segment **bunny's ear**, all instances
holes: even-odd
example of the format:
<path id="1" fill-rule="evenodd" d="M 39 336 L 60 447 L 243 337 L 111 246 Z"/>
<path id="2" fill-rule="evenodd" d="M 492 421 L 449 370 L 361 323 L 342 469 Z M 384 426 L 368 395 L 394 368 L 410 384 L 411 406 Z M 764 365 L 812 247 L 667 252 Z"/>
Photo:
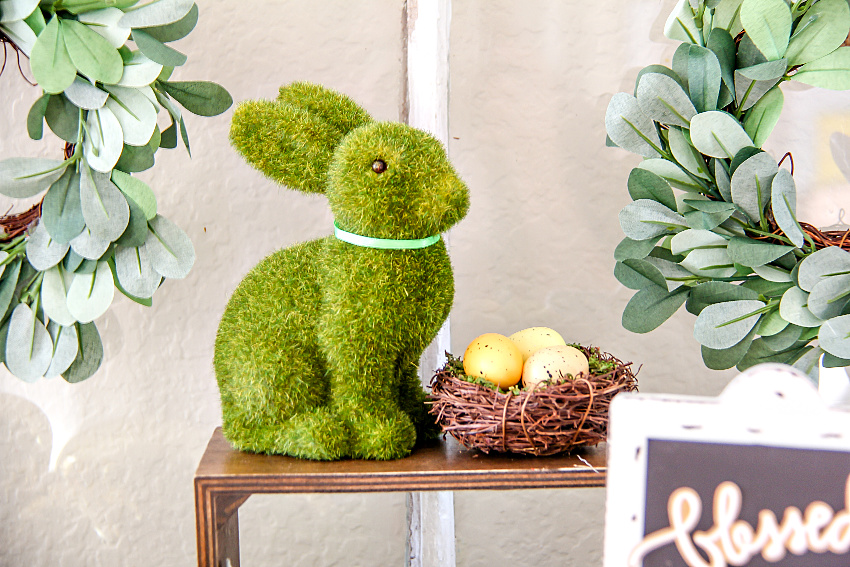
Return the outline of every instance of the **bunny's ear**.
<path id="1" fill-rule="evenodd" d="M 275 181 L 306 192 L 321 193 L 325 191 L 328 167 L 334 151 L 346 134 L 353 129 L 371 121 L 370 117 L 348 98 L 323 88 L 303 83 L 297 83 L 281 90 L 281 95 L 277 101 L 250 101 L 238 105 L 232 120 L 230 137 L 233 144 L 249 163 Z"/>

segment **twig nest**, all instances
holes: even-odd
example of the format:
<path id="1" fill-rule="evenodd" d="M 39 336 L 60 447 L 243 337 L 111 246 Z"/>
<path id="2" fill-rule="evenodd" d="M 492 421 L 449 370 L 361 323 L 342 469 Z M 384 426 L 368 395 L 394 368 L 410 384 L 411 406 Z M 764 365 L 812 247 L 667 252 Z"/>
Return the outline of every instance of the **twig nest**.
<path id="1" fill-rule="evenodd" d="M 632 362 L 625 363 L 595 347 L 576 347 L 599 370 L 580 373 L 574 377 L 551 382 L 547 385 L 530 391 L 513 388 L 506 392 L 483 385 L 482 381 L 464 375 L 462 362 L 448 355 L 450 361 L 431 378 L 430 411 L 445 434 L 450 434 L 466 447 L 478 449 L 485 453 L 493 451 L 543 456 L 566 452 L 582 446 L 593 446 L 605 441 L 607 434 L 609 403 L 617 393 L 637 390 L 637 381 L 631 368 Z"/>

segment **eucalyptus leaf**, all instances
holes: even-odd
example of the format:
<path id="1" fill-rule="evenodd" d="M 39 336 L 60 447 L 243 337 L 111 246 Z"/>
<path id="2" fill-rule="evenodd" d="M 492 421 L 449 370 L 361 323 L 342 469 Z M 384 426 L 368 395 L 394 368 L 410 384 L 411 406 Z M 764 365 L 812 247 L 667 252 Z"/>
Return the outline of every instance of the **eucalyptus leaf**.
<path id="1" fill-rule="evenodd" d="M 791 282 L 791 277 L 790 273 L 774 266 L 764 265 L 759 266 L 751 266 L 756 274 L 765 280 L 773 282 Z"/>
<path id="2" fill-rule="evenodd" d="M 41 222 L 53 240 L 60 243 L 69 242 L 81 233 L 85 226 L 80 201 L 80 177 L 74 167 L 69 167 L 58 180 L 51 185 L 43 200 L 41 210 Z"/>
<path id="3" fill-rule="evenodd" d="M 114 288 L 111 271 L 106 261 L 99 261 L 95 272 L 91 274 L 75 274 L 68 290 L 67 300 L 68 310 L 78 322 L 87 323 L 101 316 L 111 304 L 114 296 Z"/>
<path id="4" fill-rule="evenodd" d="M 12 302 L 13 297 L 15 293 L 22 265 L 25 261 L 20 257 L 15 260 L 4 270 L 0 279 L 0 321 L 5 320 Z M 1 341 L 0 345 L 5 345 L 5 341 Z"/>
<path id="5" fill-rule="evenodd" d="M 659 202 L 648 199 L 640 199 L 631 203 L 621 210 L 619 217 L 621 228 L 626 236 L 635 240 L 643 240 L 663 234 L 671 233 L 686 226 L 684 217 Z"/>
<path id="6" fill-rule="evenodd" d="M 199 116 L 216 116 L 226 111 L 232 104 L 233 100 L 228 91 L 216 83 L 204 81 L 170 82 L 160 81 L 161 88 L 175 99 L 187 110 Z"/>
<path id="7" fill-rule="evenodd" d="M 33 12 L 38 6 L 40 0 L 0 0 L 0 23 L 5 23 L 17 20 L 23 20 Z"/>
<path id="8" fill-rule="evenodd" d="M 757 300 L 735 300 L 708 305 L 700 312 L 694 325 L 694 338 L 701 344 L 714 350 L 731 348 L 745 338 L 760 320 L 761 314 L 760 310 L 766 305 L 762 302 Z"/>
<path id="9" fill-rule="evenodd" d="M 187 59 L 186 55 L 166 45 L 149 34 L 143 29 L 135 29 L 132 33 L 134 41 L 141 52 L 150 59 L 165 66 L 174 67 L 183 65 Z"/>
<path id="10" fill-rule="evenodd" d="M 809 295 L 807 307 L 813 314 L 821 319 L 826 320 L 841 315 L 844 308 L 850 298 L 850 274 L 844 274 L 821 279 L 812 289 Z"/>
<path id="11" fill-rule="evenodd" d="M 731 178 L 731 194 L 733 202 L 737 205 L 756 223 L 760 220 L 764 208 L 770 200 L 771 192 L 771 183 L 779 170 L 774 158 L 764 151 L 754 155 L 742 163 L 735 171 Z"/>
<path id="12" fill-rule="evenodd" d="M 731 161 L 729 165 L 729 171 L 730 175 L 734 175 L 734 173 L 741 164 L 750 158 L 756 155 L 764 152 L 759 148 L 752 146 L 747 146 L 738 151 L 735 156 Z"/>
<path id="13" fill-rule="evenodd" d="M 124 45 L 130 35 L 130 28 L 120 25 L 119 22 L 124 15 L 123 11 L 115 7 L 107 7 L 102 9 L 89 11 L 79 14 L 78 19 L 81 23 L 89 24 L 91 29 L 103 37 L 112 47 L 117 49 Z"/>
<path id="14" fill-rule="evenodd" d="M 722 111 L 709 111 L 698 114 L 692 118 L 690 131 L 692 143 L 697 150 L 706 155 L 721 158 L 733 158 L 740 149 L 752 145 L 752 141 L 746 133 L 739 122 L 732 116 Z"/>
<path id="15" fill-rule="evenodd" d="M 48 125 L 53 132 L 60 138 L 69 143 L 76 143 L 78 139 L 81 116 L 80 109 L 63 95 L 51 95 L 44 115 Z"/>
<path id="16" fill-rule="evenodd" d="M 743 300 L 757 300 L 759 294 L 752 290 L 744 287 L 727 282 L 715 281 L 710 281 L 698 285 L 692 288 L 687 303 L 686 307 L 689 312 L 695 315 L 699 315 L 705 307 L 718 303 Z"/>
<path id="17" fill-rule="evenodd" d="M 663 158 L 656 158 L 643 160 L 637 167 L 654 173 L 665 180 L 674 188 L 689 192 L 699 192 L 704 188 L 696 182 L 676 164 Z"/>
<path id="18" fill-rule="evenodd" d="M 703 361 L 707 368 L 714 370 L 724 370 L 732 368 L 738 364 L 744 357 L 748 351 L 752 343 L 756 333 L 755 326 L 741 341 L 731 347 L 724 349 L 712 349 L 703 345 L 701 347 L 701 353 Z"/>
<path id="19" fill-rule="evenodd" d="M 60 23 L 66 48 L 72 62 L 78 71 L 93 82 L 114 83 L 120 79 L 123 71 L 123 61 L 117 50 L 102 36 L 98 34 L 84 24 L 72 19 L 62 19 Z"/>
<path id="20" fill-rule="evenodd" d="M 129 207 L 126 199 L 120 191 L 111 181 L 108 175 L 93 173 L 84 167 L 81 173 L 80 196 L 82 213 L 88 228 L 92 235 L 104 240 L 113 241 L 120 237 L 126 228 L 129 221 Z"/>
<path id="21" fill-rule="evenodd" d="M 64 92 L 64 96 L 75 106 L 87 110 L 95 110 L 103 107 L 108 97 L 108 93 L 78 77 Z M 76 117 L 78 123 L 80 118 Z M 76 142 L 75 138 L 72 142 Z"/>
<path id="22" fill-rule="evenodd" d="M 142 210 L 132 199 L 128 198 L 127 202 L 129 206 L 130 214 L 130 218 L 127 227 L 120 237 L 114 242 L 118 245 L 129 247 L 138 247 L 143 245 L 147 239 L 148 231 L 148 220 Z"/>
<path id="23" fill-rule="evenodd" d="M 147 247 L 134 248 L 118 247 L 115 254 L 115 267 L 116 275 L 124 290 L 134 296 L 141 298 L 150 298 L 158 288 L 162 278 L 153 268 L 148 255 Z"/>
<path id="24" fill-rule="evenodd" d="M 96 326 L 92 323 L 86 324 L 77 324 L 76 327 L 79 343 L 79 350 L 76 358 L 67 370 L 61 374 L 63 379 L 70 383 L 78 383 L 92 376 L 100 366 L 103 358 L 103 346 L 98 332 Z"/>
<path id="25" fill-rule="evenodd" d="M 48 368 L 53 355 L 53 346 L 51 338 L 42 322 L 38 320 L 29 305 L 22 303 L 17 305 L 11 315 L 5 349 L 5 363 L 9 371 L 19 379 L 29 382 L 33 382 L 44 375 Z"/>
<path id="26" fill-rule="evenodd" d="M 731 259 L 725 247 L 723 248 L 697 249 L 690 252 L 687 256 L 680 264 L 692 273 L 699 276 L 704 277 L 716 278 L 731 277 L 736 272 Z"/>
<path id="27" fill-rule="evenodd" d="M 115 86 L 107 87 L 110 97 L 105 104 L 112 112 L 120 123 L 123 136 L 123 142 L 129 145 L 138 146 L 143 146 L 147 144 L 153 134 L 156 123 L 157 113 L 152 103 L 137 89 Z"/>
<path id="28" fill-rule="evenodd" d="M 822 360 L 822 364 L 824 368 L 832 368 L 845 367 L 850 366 L 850 359 L 845 359 L 837 357 L 828 353 L 824 353 Z"/>
<path id="29" fill-rule="evenodd" d="M 840 274 L 850 272 L 850 253 L 838 247 L 825 247 L 804 258 L 799 265 L 797 277 L 798 284 L 804 291 L 811 291 L 818 282 L 823 278 Z"/>
<path id="30" fill-rule="evenodd" d="M 123 148 L 123 133 L 120 123 L 115 115 L 107 106 L 95 111 L 89 111 L 86 123 L 87 135 L 84 140 L 83 149 L 86 161 L 91 168 L 99 172 L 110 172 L 117 162 Z"/>
<path id="31" fill-rule="evenodd" d="M 743 0 L 722 0 L 716 7 L 712 23 L 713 29 L 724 29 L 732 37 L 737 36 L 743 28 L 740 18 L 740 11 Z"/>
<path id="32" fill-rule="evenodd" d="M 666 286 L 670 292 L 684 283 L 693 279 L 693 275 L 687 270 L 674 261 L 650 255 L 644 260 L 655 267 L 664 277 L 666 281 Z"/>
<path id="33" fill-rule="evenodd" d="M 741 6 L 741 22 L 748 35 L 764 56 L 769 60 L 774 60 L 782 58 L 788 46 L 791 33 L 792 21 L 791 11 L 785 0 L 744 0 Z"/>
<path id="34" fill-rule="evenodd" d="M 846 0 L 820 0 L 808 9 L 796 26 L 785 55 L 791 66 L 801 65 L 827 55 L 842 45 L 850 28 L 850 11 Z"/>
<path id="35" fill-rule="evenodd" d="M 791 76 L 793 80 L 817 87 L 834 90 L 850 90 L 850 47 L 840 47 L 831 53 L 802 66 Z"/>
<path id="36" fill-rule="evenodd" d="M 827 352 L 839 358 L 850 358 L 850 315 L 844 315 L 827 320 L 821 327 L 818 336 L 820 346 Z"/>
<path id="37" fill-rule="evenodd" d="M 816 387 L 819 382 L 819 371 L 820 373 L 819 361 L 824 353 L 822 349 L 818 347 L 809 349 L 792 364 L 794 368 L 806 375 L 811 379 Z"/>
<path id="38" fill-rule="evenodd" d="M 700 31 L 694 19 L 694 12 L 687 0 L 679 0 L 665 23 L 664 34 L 670 39 L 690 43 L 697 43 L 697 38 L 700 37 Z"/>
<path id="39" fill-rule="evenodd" d="M 164 67 L 160 64 L 152 61 L 139 51 L 134 51 L 129 60 L 124 61 L 124 66 L 122 75 L 120 79 L 116 84 L 120 86 L 138 88 L 148 86 L 155 81 Z"/>
<path id="40" fill-rule="evenodd" d="M 675 210 L 676 206 L 676 201 L 672 189 L 667 181 L 652 172 L 639 168 L 634 168 L 630 173 L 628 181 L 628 191 L 633 200 L 648 199 L 656 201 L 670 209 Z"/>
<path id="41" fill-rule="evenodd" d="M 44 375 L 45 378 L 53 378 L 58 376 L 69 368 L 76 358 L 79 347 L 79 342 L 75 326 L 61 326 L 51 321 L 47 326 L 47 329 L 54 345 L 54 351 L 50 365 Z"/>
<path id="42" fill-rule="evenodd" d="M 789 327 L 789 323 L 781 317 L 781 315 L 777 309 L 764 314 L 757 328 L 758 334 L 764 337 L 771 337 L 777 335 Z"/>
<path id="43" fill-rule="evenodd" d="M 720 63 L 712 50 L 697 45 L 690 45 L 688 59 L 688 83 L 689 95 L 697 111 L 702 112 L 716 110 L 722 79 Z"/>
<path id="44" fill-rule="evenodd" d="M 713 230 L 731 217 L 737 210 L 735 206 L 730 203 L 711 202 L 719 205 L 714 212 L 711 211 L 697 210 L 686 212 L 684 215 L 690 228 L 695 229 Z"/>
<path id="45" fill-rule="evenodd" d="M 668 67 L 658 64 L 654 64 L 643 68 L 638 73 L 636 77 L 634 94 L 637 98 L 637 89 L 643 77 L 648 74 L 655 73 L 665 75 L 673 80 L 681 87 L 682 87 L 682 80 L 677 73 Z M 684 88 L 682 88 L 683 92 L 684 92 Z"/>
<path id="46" fill-rule="evenodd" d="M 49 94 L 43 94 L 31 107 L 27 117 L 27 129 L 29 137 L 34 140 L 40 140 L 43 136 L 43 128 L 45 115 L 51 95 Z"/>
<path id="47" fill-rule="evenodd" d="M 649 254 L 662 237 L 658 236 L 653 238 L 638 241 L 626 237 L 616 247 L 614 253 L 615 260 L 620 261 L 628 259 L 643 259 Z"/>
<path id="48" fill-rule="evenodd" d="M 54 16 L 43 31 L 37 38 L 30 54 L 30 66 L 35 80 L 46 93 L 59 94 L 72 84 L 76 76 L 76 69 L 67 50 L 62 30 L 59 24 L 60 18 Z"/>
<path id="49" fill-rule="evenodd" d="M 657 73 L 647 73 L 641 77 L 636 90 L 636 98 L 641 109 L 647 116 L 656 121 L 663 124 L 688 127 L 691 119 L 697 112 L 687 93 L 683 89 L 678 81 L 665 74 Z"/>
<path id="50" fill-rule="evenodd" d="M 619 147 L 646 157 L 658 157 L 661 142 L 653 122 L 641 109 L 636 98 L 626 93 L 617 93 L 612 98 L 607 109 L 605 118 L 606 130 L 609 136 Z"/>
<path id="51" fill-rule="evenodd" d="M 787 63 L 785 59 L 762 63 L 735 71 L 736 102 L 741 110 L 747 110 L 754 106 L 765 94 L 775 87 L 785 72 Z"/>
<path id="52" fill-rule="evenodd" d="M 60 262 L 64 257 L 70 247 L 68 243 L 61 243 L 53 240 L 50 236 L 45 228 L 43 223 L 41 221 L 28 237 L 26 247 L 26 254 L 28 262 L 37 270 L 42 271 L 46 270 Z"/>
<path id="53" fill-rule="evenodd" d="M 800 338 L 805 328 L 788 323 L 781 331 L 775 334 L 763 337 L 762 340 L 764 344 L 774 351 L 779 352 L 792 347 Z"/>
<path id="54" fill-rule="evenodd" d="M 737 68 L 745 68 L 753 66 L 757 64 L 766 62 L 767 59 L 755 45 L 749 35 L 743 34 L 738 42 L 738 47 L 736 57 L 736 64 Z"/>
<path id="55" fill-rule="evenodd" d="M 671 65 L 675 74 L 680 77 L 680 83 L 685 90 L 688 91 L 688 60 L 690 45 L 689 43 L 682 43 L 674 52 Z"/>
<path id="56" fill-rule="evenodd" d="M 786 254 L 793 251 L 791 247 L 773 244 L 744 237 L 734 237 L 729 242 L 728 247 L 729 255 L 733 262 L 749 267 L 760 266 L 771 263 Z"/>
<path id="57" fill-rule="evenodd" d="M 172 23 L 153 27 L 147 27 L 143 30 L 159 41 L 165 43 L 181 39 L 190 33 L 197 24 L 199 11 L 196 3 L 194 3 L 189 11 L 184 17 L 177 21 Z"/>
<path id="58" fill-rule="evenodd" d="M 698 248 L 725 248 L 727 245 L 727 239 L 720 235 L 708 230 L 692 229 L 688 229 L 673 236 L 670 242 L 670 249 L 673 254 L 682 254 Z"/>
<path id="59" fill-rule="evenodd" d="M 705 179 L 711 179 L 709 174 L 708 167 L 703 158 L 693 147 L 685 131 L 676 127 L 670 127 L 668 131 L 668 141 L 670 149 L 676 161 L 688 171 L 698 177 Z"/>
<path id="60" fill-rule="evenodd" d="M 630 259 L 621 262 L 617 262 L 615 266 L 614 274 L 616 278 L 621 284 L 630 289 L 638 290 L 655 285 L 660 287 L 666 290 L 668 287 L 664 275 L 653 265 L 645 259 Z"/>
<path id="61" fill-rule="evenodd" d="M 720 65 L 722 82 L 730 92 L 734 100 L 735 89 L 734 74 L 736 64 L 736 49 L 735 40 L 729 32 L 721 28 L 711 29 L 706 46 L 709 49 L 714 53 Z"/>
<path id="62" fill-rule="evenodd" d="M 738 371 L 743 371 L 757 364 L 766 363 L 792 364 L 808 352 L 813 348 L 797 344 L 781 351 L 774 351 L 767 346 L 762 339 L 756 339 L 752 344 L 749 350 L 745 356 L 737 366 Z"/>
<path id="63" fill-rule="evenodd" d="M 21 20 L 17 20 L 1 24 L 0 27 L 7 37 L 26 55 L 30 58 L 34 46 L 37 40 L 37 37 L 32 28 L 25 22 Z"/>
<path id="64" fill-rule="evenodd" d="M 120 170 L 123 172 L 132 173 L 144 171 L 152 167 L 155 163 L 154 153 L 149 146 L 131 146 L 124 144 L 121 155 L 113 171 Z"/>
<path id="65" fill-rule="evenodd" d="M 0 162 L 0 194 L 17 199 L 23 199 L 35 196 L 46 189 L 63 174 L 67 164 L 56 160 L 41 158 L 9 158 Z"/>
<path id="66" fill-rule="evenodd" d="M 74 277 L 73 272 L 67 272 L 59 266 L 54 266 L 44 272 L 41 290 L 41 296 L 42 306 L 47 317 L 58 324 L 65 326 L 71 325 L 76 322 L 76 318 L 69 312 L 67 301 L 68 290 Z"/>
<path id="67" fill-rule="evenodd" d="M 631 299 L 625 308 L 622 317 L 622 324 L 625 329 L 637 333 L 646 333 L 655 329 L 672 316 L 687 299 L 690 287 L 683 286 L 668 292 L 666 288 L 661 288 L 657 286 L 652 286 L 638 291 Z"/>
<path id="68" fill-rule="evenodd" d="M 726 169 L 721 161 L 717 159 L 711 159 L 711 168 L 714 175 L 718 190 L 720 193 L 722 198 L 727 202 L 732 202 L 731 193 L 731 178 L 729 173 Z"/>
<path id="69" fill-rule="evenodd" d="M 159 274 L 166 278 L 180 279 L 188 275 L 195 260 L 194 248 L 188 236 L 176 225 L 161 215 L 157 216 L 149 222 L 150 230 L 144 246 L 146 250 L 152 266 Z"/>
<path id="70" fill-rule="evenodd" d="M 775 177 L 771 186 L 771 205 L 775 221 L 783 232 L 798 248 L 802 247 L 805 241 L 805 235 L 796 219 L 796 188 L 793 178 L 789 171 L 782 169 Z"/>
<path id="71" fill-rule="evenodd" d="M 744 121 L 744 127 L 745 131 L 753 141 L 754 145 L 760 147 L 764 144 L 770 134 L 778 122 L 784 103 L 784 96 L 780 88 L 774 87 L 765 93 L 749 110 Z"/>
<path id="72" fill-rule="evenodd" d="M 147 4 L 128 10 L 120 21 L 120 25 L 130 28 L 140 28 L 165 25 L 179 21 L 189 13 L 194 4 L 194 0 L 156 0 Z"/>
<path id="73" fill-rule="evenodd" d="M 776 282 L 758 278 L 744 281 L 741 286 L 752 290 L 768 298 L 781 298 L 784 293 L 790 288 L 795 286 L 793 282 Z"/>
<path id="74" fill-rule="evenodd" d="M 824 321 L 812 313 L 807 307 L 809 294 L 796 286 L 790 288 L 783 294 L 780 305 L 780 313 L 784 319 L 796 325 L 803 327 L 819 327 Z"/>
<path id="75" fill-rule="evenodd" d="M 110 241 L 94 236 L 87 226 L 78 236 L 71 240 L 70 244 L 72 251 L 84 258 L 90 260 L 97 260 L 101 258 L 110 245 Z"/>

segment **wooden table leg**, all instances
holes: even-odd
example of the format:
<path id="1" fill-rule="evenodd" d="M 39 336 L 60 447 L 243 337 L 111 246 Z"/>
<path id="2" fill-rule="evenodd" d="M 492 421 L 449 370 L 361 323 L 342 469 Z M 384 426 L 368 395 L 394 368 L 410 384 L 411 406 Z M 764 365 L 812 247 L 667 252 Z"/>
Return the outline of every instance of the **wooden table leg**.
<path id="1" fill-rule="evenodd" d="M 196 513 L 196 535 L 199 567 L 240 567 L 239 540 L 238 508 L 249 498 L 250 494 L 241 494 L 217 493 L 205 483 L 196 478 L 195 485 Z"/>

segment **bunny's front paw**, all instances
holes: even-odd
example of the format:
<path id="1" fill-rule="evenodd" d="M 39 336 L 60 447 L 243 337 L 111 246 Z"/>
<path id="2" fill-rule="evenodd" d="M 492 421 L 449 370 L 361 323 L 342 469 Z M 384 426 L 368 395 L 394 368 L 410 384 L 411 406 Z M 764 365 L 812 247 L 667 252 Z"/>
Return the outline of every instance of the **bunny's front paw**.
<path id="1" fill-rule="evenodd" d="M 416 430 L 409 416 L 399 410 L 389 415 L 361 414 L 353 416 L 348 422 L 351 433 L 351 457 L 367 459 L 388 460 L 405 457 L 411 452 L 416 440 Z"/>

